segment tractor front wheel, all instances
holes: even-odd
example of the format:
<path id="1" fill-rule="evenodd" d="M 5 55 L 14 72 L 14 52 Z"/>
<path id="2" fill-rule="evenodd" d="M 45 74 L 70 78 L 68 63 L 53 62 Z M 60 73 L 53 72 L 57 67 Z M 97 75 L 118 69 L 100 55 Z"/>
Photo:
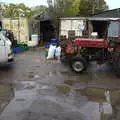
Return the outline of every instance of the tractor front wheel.
<path id="1" fill-rule="evenodd" d="M 76 72 L 76 73 L 80 73 L 86 70 L 87 66 L 86 61 L 81 57 L 77 57 L 73 58 L 71 62 L 71 66 L 72 70 Z"/>

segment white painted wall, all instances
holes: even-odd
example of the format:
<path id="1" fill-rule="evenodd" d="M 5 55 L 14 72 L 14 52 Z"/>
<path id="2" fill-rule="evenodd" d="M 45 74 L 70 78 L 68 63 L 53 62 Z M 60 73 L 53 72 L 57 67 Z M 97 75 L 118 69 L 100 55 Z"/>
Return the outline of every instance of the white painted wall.
<path id="1" fill-rule="evenodd" d="M 27 18 L 12 19 L 12 20 L 8 18 L 3 18 L 3 28 L 8 30 L 12 30 L 12 33 L 13 31 L 15 38 L 16 36 L 17 41 L 27 43 L 29 40 L 29 29 L 28 22 Z"/>
<path id="2" fill-rule="evenodd" d="M 70 19 L 61 19 L 60 24 L 60 36 L 66 36 L 68 39 L 68 31 L 71 30 L 75 30 L 75 36 L 82 36 L 82 30 L 80 30 L 80 26 L 83 26 L 84 24 L 84 20 L 80 19 L 74 19 L 70 18 L 72 19 L 68 18 Z"/>

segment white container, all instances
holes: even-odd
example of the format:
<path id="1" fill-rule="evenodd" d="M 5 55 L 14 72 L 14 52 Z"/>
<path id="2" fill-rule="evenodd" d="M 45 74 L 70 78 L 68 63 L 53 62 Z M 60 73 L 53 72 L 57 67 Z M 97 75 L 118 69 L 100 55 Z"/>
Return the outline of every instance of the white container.
<path id="1" fill-rule="evenodd" d="M 32 41 L 28 41 L 27 45 L 31 47 L 33 46 L 33 45 Z"/>
<path id="2" fill-rule="evenodd" d="M 37 46 L 37 43 L 34 41 L 28 41 L 27 45 L 31 47 Z"/>
<path id="3" fill-rule="evenodd" d="M 38 35 L 37 34 L 34 34 L 31 36 L 31 40 L 34 46 L 37 46 L 39 41 L 38 39 Z"/>

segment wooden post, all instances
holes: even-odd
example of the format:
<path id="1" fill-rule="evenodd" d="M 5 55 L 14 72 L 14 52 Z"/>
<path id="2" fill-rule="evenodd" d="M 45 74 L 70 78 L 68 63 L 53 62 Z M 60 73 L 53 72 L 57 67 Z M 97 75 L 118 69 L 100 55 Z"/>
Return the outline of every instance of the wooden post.
<path id="1" fill-rule="evenodd" d="M 90 38 L 91 36 L 92 31 L 93 33 L 93 27 L 91 21 L 88 21 L 88 35 L 89 33 L 88 37 Z"/>

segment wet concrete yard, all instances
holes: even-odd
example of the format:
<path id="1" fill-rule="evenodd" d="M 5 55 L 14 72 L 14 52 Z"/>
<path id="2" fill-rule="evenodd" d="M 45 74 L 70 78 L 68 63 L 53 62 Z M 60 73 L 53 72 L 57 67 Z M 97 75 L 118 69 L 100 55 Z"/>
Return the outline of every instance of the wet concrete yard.
<path id="1" fill-rule="evenodd" d="M 10 66 L 1 66 L 0 69 L 0 120 L 120 120 L 120 79 L 114 74 L 110 68 L 104 69 L 98 69 L 95 63 L 91 63 L 90 67 L 89 67 L 88 71 L 82 74 L 77 74 L 71 71 L 69 67 L 59 62 L 53 61 L 52 60 L 48 61 L 44 61 L 44 54 L 42 50 L 36 49 L 37 50 L 32 50 L 25 53 L 20 54 L 16 55 L 14 63 Z"/>

